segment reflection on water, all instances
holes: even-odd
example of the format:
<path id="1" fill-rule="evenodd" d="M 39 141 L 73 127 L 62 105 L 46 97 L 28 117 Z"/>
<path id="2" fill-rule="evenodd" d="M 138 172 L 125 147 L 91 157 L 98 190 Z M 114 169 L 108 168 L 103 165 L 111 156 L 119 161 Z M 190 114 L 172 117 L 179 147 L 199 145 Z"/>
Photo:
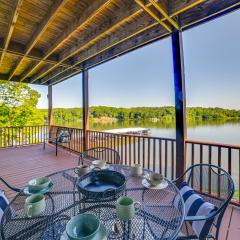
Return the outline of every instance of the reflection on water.
<path id="1" fill-rule="evenodd" d="M 194 121 L 192 120 L 187 122 L 188 130 L 188 139 L 195 140 L 214 141 L 214 142 L 234 144 L 240 144 L 240 121 L 228 120 L 222 120 Z M 154 122 L 150 121 L 123 121 L 101 122 L 94 122 L 90 121 L 90 130 L 97 130 L 101 131 L 104 130 L 120 128 L 137 127 L 142 127 L 151 129 L 151 136 L 158 137 L 175 138 L 175 121 L 167 119 L 167 120 Z M 62 125 L 80 128 L 82 127 L 82 122 L 61 122 L 55 121 L 55 125 Z"/>

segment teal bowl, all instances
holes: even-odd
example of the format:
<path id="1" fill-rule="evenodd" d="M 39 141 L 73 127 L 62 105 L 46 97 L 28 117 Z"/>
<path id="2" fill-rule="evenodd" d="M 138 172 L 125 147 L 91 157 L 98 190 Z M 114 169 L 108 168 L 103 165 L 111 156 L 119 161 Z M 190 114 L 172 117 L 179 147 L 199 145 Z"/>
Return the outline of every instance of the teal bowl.
<path id="1" fill-rule="evenodd" d="M 69 222 L 67 223 L 66 228 L 66 232 L 70 240 L 90 240 L 96 235 L 99 230 L 100 226 L 100 222 L 94 215 L 90 214 L 86 214 L 84 213 L 85 214 L 80 214 L 71 218 Z"/>
<path id="2" fill-rule="evenodd" d="M 30 191 L 35 192 L 40 191 L 48 187 L 50 183 L 51 182 L 49 178 L 45 177 L 41 177 L 39 178 L 33 179 L 28 182 L 28 186 Z"/>

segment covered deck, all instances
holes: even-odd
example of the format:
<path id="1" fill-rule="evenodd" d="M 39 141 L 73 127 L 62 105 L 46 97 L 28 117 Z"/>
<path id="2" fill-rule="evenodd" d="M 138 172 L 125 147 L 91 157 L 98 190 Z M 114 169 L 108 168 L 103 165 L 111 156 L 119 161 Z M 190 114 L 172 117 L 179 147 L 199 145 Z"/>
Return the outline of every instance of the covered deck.
<path id="1" fill-rule="evenodd" d="M 0 128 L 0 147 L 5 149 L 0 149 L 0 176 L 10 183 L 22 188 L 30 179 L 49 174 L 64 169 L 76 166 L 78 157 L 75 152 L 81 152 L 93 146 L 109 146 L 120 152 L 124 164 L 128 165 L 138 162 L 148 169 L 160 172 L 170 179 L 180 176 L 188 166 L 197 163 L 213 163 L 224 168 L 233 176 L 238 190 L 240 183 L 239 169 L 240 165 L 240 146 L 195 142 L 188 139 L 186 124 L 186 111 L 184 61 L 182 32 L 198 25 L 239 9 L 240 5 L 239 0 L 224 1 L 220 0 L 193 0 L 185 1 L 165 0 L 161 1 L 149 0 L 93 0 L 89 1 L 69 0 L 22 0 L 10 1 L 0 0 L 0 80 L 28 83 L 48 86 L 48 104 L 49 108 L 48 125 L 39 131 L 39 126 L 7 128 Z M 89 69 L 143 46 L 166 37 L 171 37 L 172 43 L 175 100 L 176 114 L 176 139 L 153 138 L 98 132 L 89 130 Z M 82 72 L 82 89 L 83 115 L 83 129 L 74 129 L 71 144 L 71 152 L 67 152 L 63 147 L 56 158 L 53 146 L 48 145 L 47 149 L 43 151 L 42 140 L 43 133 L 54 127 L 52 110 L 53 104 L 52 87 L 56 84 Z M 221 228 L 221 239 L 239 240 L 240 230 L 239 225 L 240 211 L 237 207 L 230 205 L 225 214 Z M 11 199 L 15 195 L 0 184 L 0 189 L 6 190 L 7 196 Z M 239 189 L 235 197 L 235 204 L 239 205 Z"/>

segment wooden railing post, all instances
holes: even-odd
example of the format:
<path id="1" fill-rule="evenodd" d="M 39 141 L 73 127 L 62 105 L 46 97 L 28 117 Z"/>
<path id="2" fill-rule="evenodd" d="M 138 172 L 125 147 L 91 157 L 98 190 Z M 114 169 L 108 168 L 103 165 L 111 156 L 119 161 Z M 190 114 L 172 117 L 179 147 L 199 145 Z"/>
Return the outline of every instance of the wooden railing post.
<path id="1" fill-rule="evenodd" d="M 88 148 L 89 142 L 88 144 L 88 139 L 89 121 L 89 97 L 88 80 L 88 70 L 86 69 L 85 68 L 82 72 L 82 94 L 83 112 L 83 151 L 87 150 Z"/>
<path id="2" fill-rule="evenodd" d="M 48 122 L 49 138 L 51 134 L 50 131 L 51 131 L 51 127 L 53 124 L 53 113 L 52 109 L 53 105 L 52 98 L 52 86 L 48 86 Z"/>
<path id="3" fill-rule="evenodd" d="M 185 85 L 184 62 L 183 51 L 182 32 L 175 30 L 172 34 L 172 48 L 173 58 L 174 80 L 175 99 L 176 123 L 176 177 L 181 176 L 184 172 L 186 168 L 186 158 L 185 154 L 186 154 L 185 150 L 186 144 L 185 142 L 187 133 L 186 128 L 186 106 Z"/>

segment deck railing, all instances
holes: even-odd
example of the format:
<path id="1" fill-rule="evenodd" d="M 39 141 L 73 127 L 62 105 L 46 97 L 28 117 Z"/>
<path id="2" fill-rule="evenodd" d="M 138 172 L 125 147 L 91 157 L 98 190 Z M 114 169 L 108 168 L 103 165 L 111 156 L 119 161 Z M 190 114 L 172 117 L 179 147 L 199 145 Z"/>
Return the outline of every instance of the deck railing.
<path id="1" fill-rule="evenodd" d="M 89 148 L 96 147 L 109 147 L 114 149 L 118 151 L 123 162 L 123 164 L 130 165 L 136 163 L 140 163 L 143 167 L 154 171 L 159 172 L 170 178 L 175 178 L 175 143 L 174 139 L 154 137 L 124 134 L 115 134 L 96 131 L 88 131 Z"/>
<path id="2" fill-rule="evenodd" d="M 216 165 L 221 167 L 227 171 L 232 177 L 234 181 L 236 191 L 235 192 L 232 202 L 240 206 L 240 194 L 239 190 L 240 186 L 240 145 L 225 144 L 202 141 L 198 141 L 188 140 L 186 141 L 187 147 L 187 154 L 186 158 L 187 162 L 187 166 L 189 166 L 198 163 L 204 163 Z M 209 194 L 213 194 L 212 190 L 213 189 L 209 188 Z"/>
<path id="3" fill-rule="evenodd" d="M 126 134 L 115 134 L 97 131 L 87 131 L 88 139 L 88 148 L 99 147 L 108 147 L 114 149 L 118 151 L 123 162 L 123 164 L 131 165 L 135 163 L 139 163 L 145 168 L 150 169 L 154 171 L 159 172 L 172 179 L 175 178 L 175 140 L 173 139 L 155 137 L 143 136 L 138 136 Z M 68 129 L 72 129 L 72 135 L 70 147 L 73 151 L 77 152 L 81 152 L 83 149 L 83 129 L 70 128 Z M 52 126 L 51 130 L 55 133 L 60 126 Z"/>
<path id="4" fill-rule="evenodd" d="M 45 134 L 47 134 L 48 130 L 48 126 L 46 125 L 40 125 L 36 126 L 32 126 L 14 127 L 4 127 L 0 128 L 0 148 L 13 147 L 21 146 L 26 145 L 42 143 L 44 139 Z"/>
<path id="5" fill-rule="evenodd" d="M 125 134 L 116 134 L 97 131 L 87 131 L 88 148 L 97 147 L 107 147 L 112 148 L 118 151 L 123 162 L 123 164 L 131 165 L 135 163 L 139 163 L 145 168 L 161 173 L 170 179 L 174 179 L 176 176 L 176 143 L 175 139 Z M 217 165 L 225 169 L 233 177 L 236 189 L 236 191 L 232 202 L 240 206 L 240 195 L 239 191 L 240 183 L 240 145 L 221 144 L 219 143 L 186 140 L 186 157 L 187 167 L 197 163 L 207 163 Z M 21 146 L 24 145 L 42 143 L 46 134 L 48 133 L 48 128 L 45 124 L 40 126 L 10 127 L 0 128 L 0 148 Z M 71 150 L 78 152 L 83 152 L 83 130 L 76 128 L 68 128 L 72 130 L 72 136 L 70 146 Z M 55 134 L 59 126 L 52 126 L 51 131 Z"/>

